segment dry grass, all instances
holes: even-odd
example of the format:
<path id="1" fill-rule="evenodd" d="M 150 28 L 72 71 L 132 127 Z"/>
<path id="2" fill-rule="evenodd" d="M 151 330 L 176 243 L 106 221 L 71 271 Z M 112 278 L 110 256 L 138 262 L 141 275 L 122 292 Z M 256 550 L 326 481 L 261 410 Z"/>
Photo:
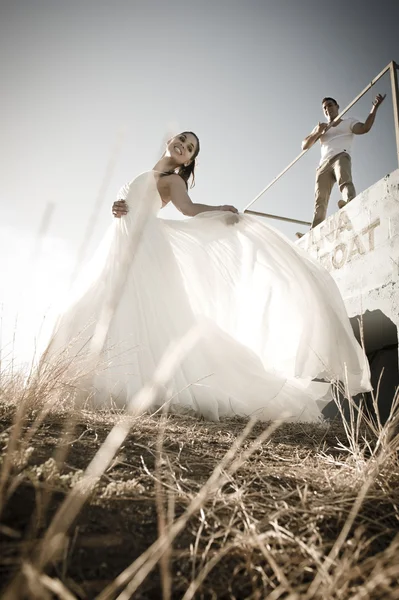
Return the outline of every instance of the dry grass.
<path id="1" fill-rule="evenodd" d="M 370 421 L 353 407 L 350 424 L 260 424 L 236 418 L 214 423 L 177 415 L 133 415 L 77 409 L 56 384 L 55 373 L 49 377 L 22 382 L 15 377 L 3 377 L 0 410 L 2 428 L 1 519 L 2 554 L 0 564 L 4 598 L 92 598 L 105 599 L 156 598 L 296 599 L 399 599 L 399 482 L 397 410 L 386 425 Z M 174 367 L 171 363 L 160 366 L 159 381 Z"/>
<path id="2" fill-rule="evenodd" d="M 185 416 L 145 415 L 144 411 L 199 334 L 193 331 L 164 356 L 151 385 L 140 391 L 131 413 L 94 412 L 78 402 L 80 384 L 71 377 L 66 355 L 25 379 L 16 374 L 11 360 L 8 373 L 0 373 L 0 420 L 1 426 L 0 517 L 2 598 L 7 600 L 88 599 L 108 600 L 217 598 L 221 599 L 318 600 L 399 600 L 398 527 L 399 512 L 398 415 L 396 407 L 387 424 L 374 423 L 351 405 L 350 425 L 263 424 L 236 418 L 214 424 Z M 98 368 L 105 337 L 147 217 L 144 203 L 137 230 L 120 261 L 119 277 L 106 300 L 90 344 L 90 361 L 72 365 L 79 380 Z"/>

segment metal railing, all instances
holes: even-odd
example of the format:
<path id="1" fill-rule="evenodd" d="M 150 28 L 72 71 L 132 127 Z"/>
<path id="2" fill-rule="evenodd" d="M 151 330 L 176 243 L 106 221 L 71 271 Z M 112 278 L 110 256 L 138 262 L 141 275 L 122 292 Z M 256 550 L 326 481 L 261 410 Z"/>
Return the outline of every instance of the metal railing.
<path id="1" fill-rule="evenodd" d="M 398 78 L 397 72 L 399 66 L 395 61 L 391 61 L 364 89 L 333 121 L 337 121 L 359 101 L 375 84 L 382 77 L 389 71 L 391 84 L 393 105 L 394 121 L 398 167 L 399 165 L 399 101 Z M 257 211 L 249 210 L 252 205 L 268 190 L 311 149 L 304 150 L 277 176 L 245 207 L 243 212 L 249 214 L 304 225 L 311 226 L 310 222 L 300 220 L 261 212 Z"/>

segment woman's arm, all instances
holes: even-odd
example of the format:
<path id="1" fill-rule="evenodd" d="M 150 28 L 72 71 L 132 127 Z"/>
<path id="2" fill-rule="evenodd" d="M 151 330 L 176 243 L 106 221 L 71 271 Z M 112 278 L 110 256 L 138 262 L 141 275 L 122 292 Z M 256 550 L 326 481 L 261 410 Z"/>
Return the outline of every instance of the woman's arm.
<path id="1" fill-rule="evenodd" d="M 238 214 L 238 210 L 233 206 L 229 205 L 223 205 L 217 206 L 195 203 L 192 202 L 187 192 L 185 183 L 181 177 L 177 175 L 170 175 L 162 178 L 158 180 L 158 190 L 164 203 L 171 201 L 182 214 L 186 216 L 194 216 L 203 212 L 214 211 L 227 211 Z M 120 218 L 128 213 L 128 207 L 125 200 L 118 200 L 113 203 L 112 209 L 113 217 Z"/>
<path id="2" fill-rule="evenodd" d="M 169 175 L 158 180 L 158 190 L 162 199 L 166 202 L 171 201 L 178 210 L 185 216 L 194 216 L 204 212 L 213 211 L 229 211 L 234 213 L 238 213 L 238 210 L 233 206 L 227 205 L 215 206 L 197 203 L 193 203 L 188 194 L 185 183 L 181 177 L 177 175 Z"/>

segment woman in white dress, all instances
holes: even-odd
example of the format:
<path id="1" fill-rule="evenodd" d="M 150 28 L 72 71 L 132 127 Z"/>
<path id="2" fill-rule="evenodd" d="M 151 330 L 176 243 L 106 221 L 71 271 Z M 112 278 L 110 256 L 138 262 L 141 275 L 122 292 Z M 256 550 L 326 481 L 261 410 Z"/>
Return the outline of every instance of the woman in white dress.
<path id="1" fill-rule="evenodd" d="M 344 382 L 351 395 L 370 389 L 367 359 L 353 334 L 340 293 L 327 271 L 273 228 L 248 215 L 240 215 L 235 207 L 193 203 L 188 194 L 188 181 L 194 178 L 195 159 L 200 149 L 198 137 L 193 132 L 185 132 L 169 140 L 163 155 L 151 171 L 143 173 L 122 188 L 112 209 L 115 219 L 91 262 L 84 268 L 74 289 L 63 310 L 44 358 L 46 364 L 61 354 L 69 360 L 68 372 L 87 361 L 96 326 L 106 305 L 109 313 L 100 362 L 87 387 L 96 406 L 125 406 L 151 377 L 170 343 L 177 340 L 199 321 L 204 328 L 200 340 L 187 354 L 175 372 L 167 388 L 154 407 L 166 402 L 171 411 L 187 411 L 214 420 L 231 415 L 255 415 L 264 420 L 285 417 L 305 421 L 317 420 L 320 416 L 316 398 L 324 395 L 327 386 L 311 382 L 316 378 L 329 382 Z M 189 219 L 172 221 L 158 218 L 158 213 L 170 201 Z"/>

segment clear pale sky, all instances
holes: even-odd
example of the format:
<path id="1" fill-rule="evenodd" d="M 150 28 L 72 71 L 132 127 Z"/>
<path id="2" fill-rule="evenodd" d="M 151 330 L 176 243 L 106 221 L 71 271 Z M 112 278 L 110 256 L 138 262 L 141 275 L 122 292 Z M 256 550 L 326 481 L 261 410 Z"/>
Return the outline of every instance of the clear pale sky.
<path id="1" fill-rule="evenodd" d="M 301 151 L 301 141 L 322 118 L 321 99 L 327 95 L 335 97 L 343 109 L 392 59 L 399 62 L 399 1 L 338 0 L 324 4 L 316 0 L 167 0 L 67 0 L 0 0 L 0 68 L 1 94 L 0 123 L 0 264 L 4 297 L 12 297 L 11 288 L 29 296 L 30 285 L 40 286 L 40 307 L 76 261 L 77 251 L 85 236 L 111 158 L 115 163 L 97 212 L 98 222 L 91 221 L 91 251 L 112 219 L 110 208 L 120 186 L 138 174 L 153 167 L 166 135 L 190 128 L 200 136 L 202 149 L 192 200 L 212 204 L 232 203 L 241 209 Z M 356 139 L 353 152 L 354 182 L 359 192 L 397 168 L 389 76 L 385 76 L 348 114 L 365 120 L 376 92 L 388 93 L 370 134 Z M 319 147 L 314 148 L 252 208 L 310 221 L 313 210 L 314 172 L 319 159 Z M 40 271 L 28 285 L 25 270 L 47 203 L 56 203 L 41 252 Z M 292 238 L 299 227 L 268 221 Z M 337 190 L 330 201 L 330 212 L 336 211 Z M 174 208 L 167 209 L 164 216 L 175 219 Z"/>

